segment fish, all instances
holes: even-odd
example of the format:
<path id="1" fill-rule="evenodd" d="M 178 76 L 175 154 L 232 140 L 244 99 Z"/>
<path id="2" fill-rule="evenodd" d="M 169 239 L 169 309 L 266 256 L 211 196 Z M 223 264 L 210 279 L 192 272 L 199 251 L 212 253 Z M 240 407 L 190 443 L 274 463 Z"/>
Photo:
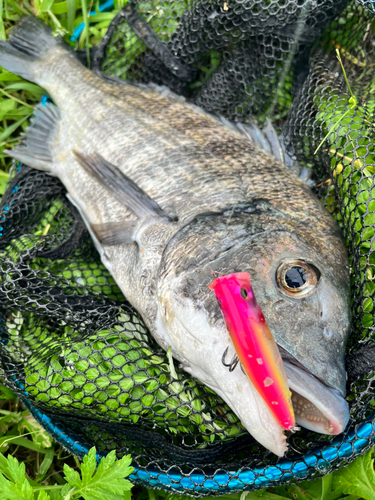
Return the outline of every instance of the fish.
<path id="1" fill-rule="evenodd" d="M 291 396 L 281 356 L 267 324 L 261 309 L 255 298 L 248 273 L 237 273 L 229 275 L 218 277 L 208 286 L 215 294 L 223 314 L 226 325 L 237 354 L 231 364 L 230 371 L 234 369 L 239 360 L 245 372 L 256 389 L 266 403 L 271 412 L 282 427 L 293 432 L 298 429 L 295 425 L 295 420 Z M 226 358 L 224 353 L 222 360 Z"/>
<path id="2" fill-rule="evenodd" d="M 81 64 L 73 50 L 47 26 L 32 16 L 24 16 L 10 33 L 8 42 L 0 41 L 0 65 L 45 89 L 53 102 L 37 105 L 31 123 L 20 144 L 6 153 L 20 162 L 58 177 L 66 188 L 68 198 L 81 214 L 105 265 L 129 302 L 137 309 L 155 340 L 165 351 L 169 351 L 184 370 L 217 393 L 237 415 L 246 429 L 259 443 L 278 456 L 284 456 L 288 448 L 287 434 L 240 366 L 230 372 L 222 360 L 224 352 L 233 357 L 235 350 L 214 293 L 209 288 L 213 272 L 222 275 L 245 272 L 251 274 L 253 290 L 280 351 L 292 398 L 296 423 L 315 432 L 334 435 L 343 432 L 350 417 L 346 399 L 345 348 L 350 329 L 349 278 L 348 257 L 338 225 L 307 186 L 278 160 L 256 146 L 240 128 L 206 112 L 164 87 L 119 82 L 99 76 Z"/>

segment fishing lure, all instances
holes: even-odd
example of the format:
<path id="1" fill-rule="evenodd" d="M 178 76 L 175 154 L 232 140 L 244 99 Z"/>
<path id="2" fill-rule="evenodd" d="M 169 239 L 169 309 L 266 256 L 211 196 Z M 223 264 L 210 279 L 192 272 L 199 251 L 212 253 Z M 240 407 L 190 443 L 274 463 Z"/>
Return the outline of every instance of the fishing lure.
<path id="1" fill-rule="evenodd" d="M 242 272 L 219 277 L 210 284 L 209 288 L 214 291 L 225 320 L 227 328 L 239 359 L 245 372 L 281 426 L 288 430 L 296 431 L 294 413 L 289 389 L 282 359 L 276 343 L 273 338 L 260 307 L 256 300 L 252 287 L 249 274 Z"/>

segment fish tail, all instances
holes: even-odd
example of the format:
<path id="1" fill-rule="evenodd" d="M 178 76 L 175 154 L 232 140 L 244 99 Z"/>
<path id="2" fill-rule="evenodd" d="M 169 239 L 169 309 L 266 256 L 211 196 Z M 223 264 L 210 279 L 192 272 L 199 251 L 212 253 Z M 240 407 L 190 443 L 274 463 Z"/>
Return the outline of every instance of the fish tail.
<path id="1" fill-rule="evenodd" d="M 33 16 L 23 16 L 17 25 L 14 27 L 9 36 L 9 42 L 0 41 L 0 65 L 10 71 L 28 80 L 38 83 L 38 73 L 40 73 L 40 61 L 44 54 L 61 43 L 60 39 L 53 36 L 53 30 L 37 18 Z"/>

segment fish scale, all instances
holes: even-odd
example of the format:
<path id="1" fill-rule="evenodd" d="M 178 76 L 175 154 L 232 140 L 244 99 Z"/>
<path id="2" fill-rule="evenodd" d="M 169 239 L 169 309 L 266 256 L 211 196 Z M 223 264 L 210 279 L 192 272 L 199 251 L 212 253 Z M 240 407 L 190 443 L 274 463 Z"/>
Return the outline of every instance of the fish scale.
<path id="1" fill-rule="evenodd" d="M 343 430 L 348 420 L 348 406 L 344 399 L 345 391 L 344 353 L 350 322 L 347 254 L 336 224 L 303 182 L 271 156 L 258 148 L 232 124 L 211 116 L 165 89 L 105 81 L 80 64 L 72 51 L 38 19 L 24 17 L 6 42 L 0 42 L 0 64 L 45 88 L 55 103 L 37 107 L 36 116 L 22 143 L 8 154 L 20 161 L 58 176 L 67 189 L 68 197 L 81 213 L 104 263 L 129 302 L 138 310 L 156 341 L 179 361 L 184 369 L 219 394 L 235 412 L 249 432 L 268 449 L 282 457 L 287 448 L 284 430 L 248 377 L 239 367 L 230 372 L 221 359 L 232 343 L 216 299 L 208 287 L 213 274 L 251 273 L 254 292 L 276 342 L 288 355 L 283 362 L 292 393 L 310 402 L 314 411 L 302 417 L 301 424 L 318 432 L 337 434 Z M 303 269 L 307 277 L 305 283 L 295 289 L 287 286 L 287 271 L 297 266 Z"/>
<path id="2" fill-rule="evenodd" d="M 323 219 L 319 224 L 319 230 L 324 230 L 326 223 L 330 218 L 325 210 L 321 207 L 317 208 L 316 200 L 308 189 L 283 167 L 280 173 L 280 164 L 267 154 L 258 150 L 244 137 L 230 129 L 232 135 L 228 135 L 229 129 L 223 126 L 219 119 L 206 114 L 196 106 L 187 106 L 185 98 L 176 96 L 165 88 L 161 94 L 152 89 L 140 88 L 129 85 L 125 94 L 122 88 L 116 88 L 114 94 L 117 98 L 125 100 L 142 111 L 146 112 L 163 122 L 168 123 L 183 134 L 193 138 L 198 143 L 214 153 L 216 157 L 220 157 L 230 164 L 232 175 L 235 168 L 252 196 L 260 195 L 266 192 L 268 198 L 280 202 L 285 210 L 290 210 L 291 205 L 300 212 L 299 217 L 306 219 L 306 213 L 315 220 L 318 209 Z M 257 156 L 258 166 L 254 161 L 255 151 Z M 218 175 L 218 171 L 211 174 Z M 278 176 L 282 172 L 282 179 Z"/>
<path id="3" fill-rule="evenodd" d="M 173 133 L 170 129 L 166 131 L 165 145 L 159 141 L 153 140 L 152 133 L 149 141 L 145 144 L 148 126 L 153 126 L 152 122 L 140 127 L 138 123 L 132 127 L 131 133 L 124 137 L 123 128 L 111 132 L 111 138 L 100 145 L 106 153 L 107 158 L 115 163 L 146 191 L 152 190 L 155 198 L 159 204 L 163 206 L 163 200 L 175 200 L 176 209 L 182 219 L 192 216 L 201 211 L 202 197 L 209 208 L 223 208 L 223 195 L 228 192 L 224 180 L 229 181 L 231 190 L 226 203 L 230 205 L 244 198 L 241 180 L 236 180 L 227 167 L 227 173 L 225 177 L 225 165 L 219 160 L 214 159 L 206 152 L 202 153 L 196 145 L 185 139 L 188 144 L 183 146 L 180 133 L 172 142 Z M 63 174 L 67 180 L 63 180 L 64 184 L 71 178 L 73 183 L 68 192 L 74 193 L 74 186 L 89 182 L 85 175 L 80 179 L 81 174 L 73 167 L 67 166 Z M 77 143 L 67 144 L 65 137 L 61 141 L 53 146 L 58 152 L 63 148 L 72 148 Z M 108 111 L 104 121 L 111 118 L 121 123 L 126 115 L 126 110 L 114 119 L 113 112 Z M 105 209 L 102 205 L 103 193 L 97 196 L 98 216 L 99 218 Z M 87 133 L 86 137 L 87 145 L 83 143 L 81 147 L 85 150 L 89 150 L 92 143 L 91 134 Z M 119 206 L 118 211 L 111 214 L 113 220 L 123 217 L 123 207 Z M 176 176 L 175 165 L 182 165 L 175 183 L 170 181 Z M 87 130 L 89 119 L 76 125 Z M 212 163 L 216 164 L 216 169 L 220 175 L 215 177 L 212 167 Z M 189 199 L 190 207 L 186 207 L 186 200 L 183 196 L 184 191 Z M 208 172 L 203 168 L 205 160 L 209 167 Z M 201 169 L 197 170 L 197 160 L 199 156 Z M 90 198 L 96 193 L 88 193 L 86 198 Z M 152 170 L 146 165 L 150 163 L 152 157 Z M 126 154 L 117 152 L 122 149 Z M 124 127 L 131 126 L 125 122 Z M 86 200 L 81 198 L 81 204 Z M 181 204 L 178 197 L 182 197 Z M 71 120 L 70 115 L 66 120 Z M 126 164 L 124 161 L 126 155 Z"/>

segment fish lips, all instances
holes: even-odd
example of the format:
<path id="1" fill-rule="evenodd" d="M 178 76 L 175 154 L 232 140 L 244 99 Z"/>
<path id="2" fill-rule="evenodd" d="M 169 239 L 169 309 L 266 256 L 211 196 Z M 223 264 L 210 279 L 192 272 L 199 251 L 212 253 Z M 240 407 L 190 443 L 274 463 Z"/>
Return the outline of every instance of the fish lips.
<path id="1" fill-rule="evenodd" d="M 334 389 L 344 397 L 346 390 L 345 356 L 346 338 L 350 325 L 349 303 L 338 303 L 334 287 L 332 287 L 327 278 L 322 277 L 315 294 L 305 299 L 293 301 L 287 298 L 274 303 L 272 309 L 265 307 L 264 312 L 271 331 L 279 347 L 283 360 L 288 361 L 313 375 L 325 385 Z M 294 315 L 298 318 L 298 322 L 287 324 L 288 319 Z M 326 317 L 327 311 L 335 311 L 336 313 L 330 317 Z M 310 314 L 316 310 L 315 319 Z M 282 307 L 275 307 L 281 302 Z"/>
<path id="2" fill-rule="evenodd" d="M 297 366 L 288 360 L 284 360 L 284 367 L 292 394 L 292 400 L 296 423 L 303 427 L 318 433 L 332 435 L 337 435 L 344 431 L 349 420 L 349 407 L 346 401 L 337 390 L 327 386 L 306 370 Z"/>

